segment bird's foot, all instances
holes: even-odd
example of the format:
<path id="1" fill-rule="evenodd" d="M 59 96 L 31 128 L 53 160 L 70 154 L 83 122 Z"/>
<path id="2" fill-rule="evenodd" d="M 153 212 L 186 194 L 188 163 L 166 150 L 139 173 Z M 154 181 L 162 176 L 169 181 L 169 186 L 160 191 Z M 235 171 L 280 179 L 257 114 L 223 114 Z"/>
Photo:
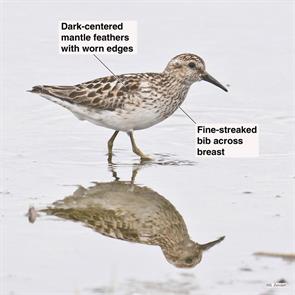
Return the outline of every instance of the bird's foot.
<path id="1" fill-rule="evenodd" d="M 152 161 L 154 159 L 146 155 L 142 155 L 144 156 L 140 156 L 142 162 L 148 161 Z"/>
<path id="2" fill-rule="evenodd" d="M 132 150 L 134 151 L 133 152 L 140 157 L 141 161 L 149 161 L 153 160 L 152 158 L 144 154 L 140 149 L 136 148 Z"/>

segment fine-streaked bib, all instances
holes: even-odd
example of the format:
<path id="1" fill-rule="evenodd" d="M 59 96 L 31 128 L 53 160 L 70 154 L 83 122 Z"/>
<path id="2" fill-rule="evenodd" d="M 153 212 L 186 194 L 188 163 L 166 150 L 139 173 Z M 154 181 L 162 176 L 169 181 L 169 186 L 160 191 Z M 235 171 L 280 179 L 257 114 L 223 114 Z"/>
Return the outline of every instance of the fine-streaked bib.
<path id="1" fill-rule="evenodd" d="M 36 93 L 70 110 L 75 116 L 81 120 L 86 120 L 97 125 L 116 130 L 108 143 L 109 159 L 111 159 L 113 143 L 119 131 L 127 132 L 130 137 L 133 151 L 143 159 L 150 159 L 136 146 L 132 131 L 148 128 L 162 121 L 174 113 L 184 100 L 190 87 L 194 82 L 204 80 L 216 85 L 226 91 L 228 90 L 206 72 L 204 61 L 196 55 L 192 54 L 180 54 L 172 59 L 162 73 L 149 73 L 127 74 L 100 78 L 72 86 L 50 86 L 46 85 L 33 87 L 31 92 Z"/>

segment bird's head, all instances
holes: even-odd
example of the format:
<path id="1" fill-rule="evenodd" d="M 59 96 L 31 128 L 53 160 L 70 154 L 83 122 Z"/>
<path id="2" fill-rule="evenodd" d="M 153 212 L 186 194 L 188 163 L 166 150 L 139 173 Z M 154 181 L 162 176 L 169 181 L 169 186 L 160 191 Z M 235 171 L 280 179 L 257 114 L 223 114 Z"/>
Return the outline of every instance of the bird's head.
<path id="1" fill-rule="evenodd" d="M 194 54 L 187 53 L 178 55 L 171 59 L 165 69 L 165 72 L 176 77 L 176 78 L 181 80 L 189 84 L 191 84 L 195 82 L 204 80 L 217 86 L 227 92 L 228 91 L 223 85 L 210 75 L 206 71 L 205 63 L 202 58 Z"/>
<path id="2" fill-rule="evenodd" d="M 209 249 L 215 245 L 221 242 L 225 237 L 223 237 L 205 244 L 200 244 L 196 243 L 191 240 L 185 241 L 179 244 L 173 249 L 162 249 L 165 256 L 168 262 L 179 268 L 191 268 L 199 264 L 202 258 L 203 251 L 205 251 Z"/>

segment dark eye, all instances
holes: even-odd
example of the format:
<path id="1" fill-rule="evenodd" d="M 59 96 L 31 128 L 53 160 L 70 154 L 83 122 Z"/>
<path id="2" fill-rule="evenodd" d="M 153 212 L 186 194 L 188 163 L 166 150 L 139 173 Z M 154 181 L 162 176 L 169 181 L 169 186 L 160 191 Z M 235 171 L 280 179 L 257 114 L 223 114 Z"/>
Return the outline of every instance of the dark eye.
<path id="1" fill-rule="evenodd" d="M 193 258 L 191 257 L 187 257 L 185 260 L 186 265 L 187 264 L 191 264 L 193 262 Z"/>
<path id="2" fill-rule="evenodd" d="M 196 64 L 193 62 L 191 62 L 187 65 L 191 68 L 196 68 Z"/>

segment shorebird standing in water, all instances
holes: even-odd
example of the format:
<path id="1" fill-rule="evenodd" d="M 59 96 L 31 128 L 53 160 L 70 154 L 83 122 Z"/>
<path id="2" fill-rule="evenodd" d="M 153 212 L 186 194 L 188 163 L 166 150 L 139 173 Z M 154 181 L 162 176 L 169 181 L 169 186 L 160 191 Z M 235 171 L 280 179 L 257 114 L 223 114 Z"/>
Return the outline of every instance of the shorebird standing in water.
<path id="1" fill-rule="evenodd" d="M 127 74 L 105 77 L 72 86 L 34 86 L 31 91 L 40 95 L 68 109 L 77 117 L 81 120 L 86 120 L 97 125 L 109 128 L 115 130 L 108 142 L 108 147 L 109 159 L 111 158 L 114 140 L 120 131 L 126 132 L 130 136 L 133 152 L 145 160 L 151 159 L 146 155 L 137 147 L 133 134 L 134 131 L 148 128 L 164 120 L 173 114 L 180 106 L 184 100 L 191 85 L 195 82 L 203 80 L 211 83 L 226 91 L 228 90 L 206 72 L 204 60 L 196 55 L 187 53 L 178 55 L 171 60 L 162 73 L 149 73 Z"/>

